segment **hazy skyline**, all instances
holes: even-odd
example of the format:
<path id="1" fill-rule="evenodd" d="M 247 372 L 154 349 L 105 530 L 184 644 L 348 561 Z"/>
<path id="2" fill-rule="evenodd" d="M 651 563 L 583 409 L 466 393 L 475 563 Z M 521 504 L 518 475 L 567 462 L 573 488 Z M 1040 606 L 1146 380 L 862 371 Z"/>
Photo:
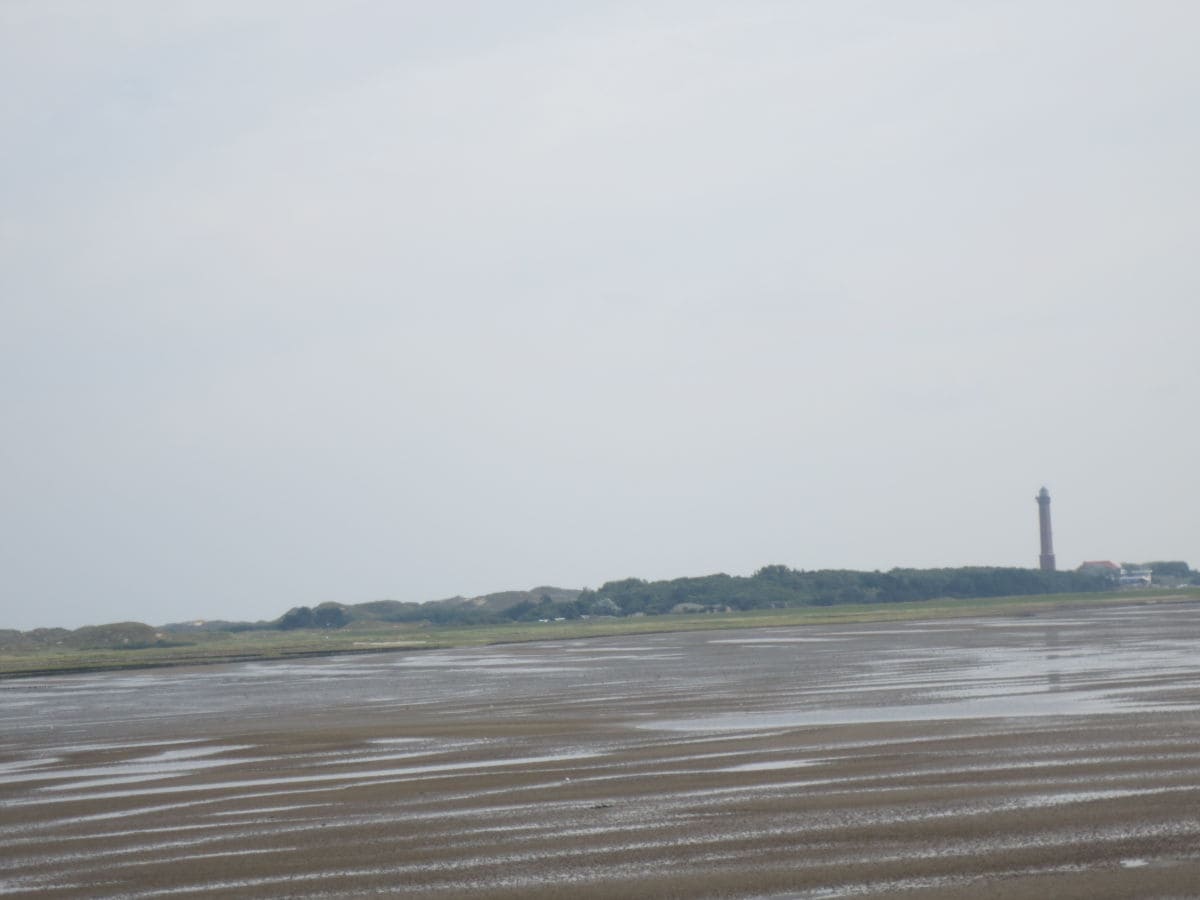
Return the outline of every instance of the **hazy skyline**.
<path id="1" fill-rule="evenodd" d="M 546 584 L 596 587 L 605 579 L 751 572 L 773 562 L 806 569 L 1038 564 L 1036 490 L 1049 487 L 1059 568 L 1090 560 L 1200 559 L 1197 524 L 1197 227 L 1200 67 L 1193 48 L 1200 8 L 1188 2 L 892 2 L 288 3 L 0 2 L 0 464 L 0 628 L 277 616 L 293 604 L 430 599 Z"/>

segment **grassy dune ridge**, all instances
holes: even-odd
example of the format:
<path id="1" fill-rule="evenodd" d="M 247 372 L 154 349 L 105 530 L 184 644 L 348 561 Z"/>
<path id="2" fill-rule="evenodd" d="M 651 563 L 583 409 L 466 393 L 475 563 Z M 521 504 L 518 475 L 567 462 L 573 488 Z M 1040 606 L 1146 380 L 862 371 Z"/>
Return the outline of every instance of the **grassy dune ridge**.
<path id="1" fill-rule="evenodd" d="M 469 626 L 404 624 L 351 627 L 334 630 L 310 629 L 202 633 L 188 636 L 187 642 L 110 649 L 60 645 L 0 650 L 0 678 L 120 669 L 199 665 L 357 653 L 404 652 L 543 640 L 558 640 L 690 630 L 735 629 L 846 623 L 899 622 L 971 616 L 1031 616 L 1063 610 L 1103 606 L 1200 601 L 1200 587 L 1165 590 L 1005 597 L 964 600 L 950 598 L 912 602 L 857 604 L 706 614 L 681 614 Z"/>

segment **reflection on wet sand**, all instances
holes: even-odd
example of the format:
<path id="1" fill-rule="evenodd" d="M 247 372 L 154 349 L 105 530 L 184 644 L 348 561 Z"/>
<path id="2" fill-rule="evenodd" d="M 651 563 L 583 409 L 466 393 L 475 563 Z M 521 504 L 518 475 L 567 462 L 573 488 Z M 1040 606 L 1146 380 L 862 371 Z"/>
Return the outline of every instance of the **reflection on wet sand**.
<path id="1" fill-rule="evenodd" d="M 973 896 L 989 884 L 1007 897 L 1187 895 L 1200 880 L 1200 610 L 1192 603 L 1016 620 L 682 634 L 238 666 L 166 673 L 106 674 L 0 682 L 0 814 L 0 894 L 43 897 L 240 896 L 318 897 L 359 895 L 549 897 L 664 896 L 714 897 Z"/>

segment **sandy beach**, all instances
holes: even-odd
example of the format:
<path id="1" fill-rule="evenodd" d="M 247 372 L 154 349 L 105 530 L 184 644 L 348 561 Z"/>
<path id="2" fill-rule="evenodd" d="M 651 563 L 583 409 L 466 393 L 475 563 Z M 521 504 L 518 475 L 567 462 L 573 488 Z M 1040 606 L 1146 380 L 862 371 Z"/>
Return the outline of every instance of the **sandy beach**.
<path id="1" fill-rule="evenodd" d="M 1200 605 L 1179 603 L 999 619 L 688 633 L 0 682 L 0 893 L 16 897 L 330 897 L 388 895 L 423 897 L 1189 897 L 1200 889 Z"/>

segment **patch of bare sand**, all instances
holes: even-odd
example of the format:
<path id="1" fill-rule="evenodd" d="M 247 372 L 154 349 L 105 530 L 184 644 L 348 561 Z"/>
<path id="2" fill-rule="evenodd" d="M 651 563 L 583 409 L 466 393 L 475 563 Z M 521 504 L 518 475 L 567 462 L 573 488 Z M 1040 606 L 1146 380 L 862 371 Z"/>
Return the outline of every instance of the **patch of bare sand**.
<path id="1" fill-rule="evenodd" d="M 205 684 L 261 693 L 250 714 L 222 716 L 207 699 L 205 716 L 160 712 L 137 719 L 136 689 L 127 708 L 109 707 L 87 730 L 102 733 L 92 745 L 36 730 L 0 744 L 0 891 L 15 897 L 334 897 L 375 895 L 512 898 L 691 897 L 1196 897 L 1200 871 L 1200 716 L 1184 708 L 1095 715 L 881 722 L 721 732 L 655 730 L 654 720 L 769 706 L 773 671 L 804 684 L 851 688 L 874 669 L 848 665 L 841 675 L 786 646 L 737 667 L 735 657 L 711 657 L 703 639 L 679 639 L 677 656 L 629 672 L 630 662 L 598 663 L 587 681 L 547 666 L 562 648 L 514 650 L 533 675 L 484 677 L 466 664 L 460 682 L 442 668 L 428 679 L 367 667 L 356 699 L 303 709 L 270 681 L 272 669 Z M 1182 670 L 1154 681 L 1154 691 L 1194 691 L 1194 673 Z M 702 697 L 685 690 L 692 666 L 720 671 Z M 322 667 L 294 695 L 320 697 Z M 380 685 L 395 678 L 406 705 L 390 702 Z M 1095 679 L 1140 685 L 1106 669 Z M 278 670 L 295 680 L 310 669 Z M 104 695 L 102 678 L 88 688 Z"/>

